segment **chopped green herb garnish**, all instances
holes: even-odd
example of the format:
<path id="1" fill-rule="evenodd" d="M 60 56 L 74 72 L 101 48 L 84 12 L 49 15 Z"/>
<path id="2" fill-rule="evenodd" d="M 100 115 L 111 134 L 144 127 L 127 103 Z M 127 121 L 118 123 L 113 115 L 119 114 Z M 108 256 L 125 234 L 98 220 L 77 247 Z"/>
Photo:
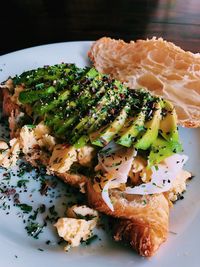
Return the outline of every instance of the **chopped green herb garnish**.
<path id="1" fill-rule="evenodd" d="M 23 179 L 21 181 L 20 179 L 17 183 L 17 187 L 21 187 L 19 188 L 24 187 L 26 186 L 26 182 L 27 184 L 29 181 L 30 180 Z"/>
<path id="2" fill-rule="evenodd" d="M 92 236 L 84 242 L 86 243 L 84 244 L 89 245 L 99 237 L 95 234 L 95 235 Z"/>
<path id="3" fill-rule="evenodd" d="M 32 206 L 25 204 L 17 204 L 16 206 L 20 208 L 24 213 L 28 213 L 32 211 Z"/>
<path id="4" fill-rule="evenodd" d="M 39 223 L 35 222 L 30 222 L 25 228 L 28 234 L 29 235 L 37 239 L 38 239 L 39 234 L 41 233 L 44 227 L 44 225 L 40 225 Z"/>

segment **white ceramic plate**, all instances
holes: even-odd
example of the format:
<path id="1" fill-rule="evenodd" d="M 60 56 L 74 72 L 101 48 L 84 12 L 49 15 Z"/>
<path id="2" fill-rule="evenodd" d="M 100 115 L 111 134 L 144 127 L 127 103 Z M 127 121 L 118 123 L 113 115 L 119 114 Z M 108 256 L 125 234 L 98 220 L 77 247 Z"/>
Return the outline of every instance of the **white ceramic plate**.
<path id="1" fill-rule="evenodd" d="M 20 217 L 19 208 L 11 206 L 8 216 L 6 210 L 0 209 L 0 266 L 8 267 L 43 266 L 53 267 L 57 266 L 61 267 L 68 266 L 81 267 L 98 266 L 140 266 L 149 267 L 156 266 L 169 267 L 167 266 L 195 267 L 200 266 L 200 252 L 199 248 L 200 232 L 200 129 L 187 129 L 181 128 L 180 133 L 186 154 L 189 155 L 189 160 L 186 166 L 195 176 L 188 186 L 187 192 L 184 194 L 185 198 L 177 203 L 171 211 L 170 222 L 170 230 L 169 237 L 166 243 L 162 245 L 157 254 L 150 259 L 145 259 L 139 256 L 129 248 L 122 245 L 114 243 L 108 235 L 101 231 L 98 233 L 101 237 L 101 241 L 97 240 L 92 245 L 76 248 L 65 254 L 60 247 L 54 244 L 46 245 L 44 241 L 55 239 L 55 232 L 52 227 L 44 231 L 40 239 L 36 240 L 26 234 L 24 227 L 23 221 Z M 67 43 L 59 43 L 30 48 L 5 55 L 0 57 L 0 82 L 15 74 L 19 74 L 24 71 L 48 64 L 55 64 L 63 62 L 68 62 L 75 63 L 81 67 L 89 64 L 87 57 L 87 52 L 92 42 L 69 42 Z M 36 191 L 31 198 L 27 199 L 29 195 L 22 193 L 21 198 L 26 198 L 26 201 L 34 200 L 33 205 L 37 206 L 38 204 L 45 203 L 49 205 L 50 198 L 40 196 Z M 38 181 L 29 184 L 29 189 L 38 188 Z M 62 203 L 55 197 L 52 203 L 57 204 Z M 21 179 L 18 177 L 14 177 L 11 182 L 15 184 L 15 179 Z M 58 190 L 62 190 L 62 184 L 58 186 Z M 0 207 L 4 200 L 0 199 Z M 2 180 L 3 175 L 1 170 L 0 175 Z M 0 126 L 0 132 L 2 135 L 2 127 Z"/>

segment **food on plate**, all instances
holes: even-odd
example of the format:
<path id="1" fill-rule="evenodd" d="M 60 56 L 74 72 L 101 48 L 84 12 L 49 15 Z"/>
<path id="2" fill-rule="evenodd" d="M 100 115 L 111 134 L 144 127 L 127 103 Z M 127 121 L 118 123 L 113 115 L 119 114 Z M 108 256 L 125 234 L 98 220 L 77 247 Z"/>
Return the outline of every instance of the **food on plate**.
<path id="1" fill-rule="evenodd" d="M 73 64 L 61 64 L 28 71 L 9 79 L 1 85 L 3 96 L 3 110 L 5 115 L 9 117 L 9 122 L 11 137 L 10 145 L 2 144 L 0 165 L 7 168 L 16 163 L 16 159 L 19 154 L 23 154 L 25 159 L 34 166 L 44 165 L 48 174 L 54 174 L 73 186 L 79 187 L 81 191 L 86 193 L 89 207 L 113 217 L 117 218 L 114 229 L 114 240 L 128 242 L 141 256 L 152 256 L 162 243 L 166 240 L 169 228 L 169 211 L 173 201 L 177 200 L 186 187 L 186 183 L 191 174 L 183 169 L 188 157 L 182 154 L 182 146 L 179 138 L 176 113 L 171 102 L 158 96 L 154 96 L 145 89 L 131 90 L 124 84 L 90 67 L 79 68 Z M 96 218 L 86 220 L 78 207 L 73 207 L 66 217 L 60 218 L 56 224 L 58 234 L 62 237 L 72 246 L 76 246 L 80 243 L 81 239 L 85 240 L 91 236 L 91 231 L 96 223 Z M 91 210 L 86 209 L 86 213 L 90 214 Z"/>
<path id="2" fill-rule="evenodd" d="M 92 231 L 95 227 L 97 223 L 98 219 L 98 212 L 84 205 L 80 206 L 76 205 L 71 206 L 73 207 L 68 208 L 67 213 L 67 217 L 63 218 L 59 218 L 55 226 L 57 229 L 59 236 L 63 238 L 66 242 L 67 240 L 67 245 L 65 246 L 65 250 L 69 250 L 72 246 L 73 247 L 79 246 L 82 241 L 85 241 L 89 239 L 92 235 Z"/>
<path id="3" fill-rule="evenodd" d="M 94 42 L 89 52 L 89 56 L 98 71 L 109 74 L 114 78 L 123 82 L 131 88 L 136 89 L 141 87 L 149 90 L 155 95 L 159 95 L 171 101 L 175 106 L 178 117 L 179 124 L 186 127 L 200 127 L 200 54 L 194 54 L 183 50 L 174 44 L 170 42 L 165 41 L 161 38 L 155 38 L 144 40 L 131 41 L 130 43 L 127 43 L 122 40 L 117 40 L 104 37 Z"/>

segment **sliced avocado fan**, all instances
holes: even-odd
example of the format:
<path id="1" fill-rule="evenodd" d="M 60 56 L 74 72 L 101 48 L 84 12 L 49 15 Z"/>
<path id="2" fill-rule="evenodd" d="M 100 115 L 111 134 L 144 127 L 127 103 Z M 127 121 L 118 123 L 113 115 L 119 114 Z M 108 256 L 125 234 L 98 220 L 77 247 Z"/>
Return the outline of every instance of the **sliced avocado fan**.
<path id="1" fill-rule="evenodd" d="M 22 84 L 24 89 L 19 95 L 19 99 L 22 109 L 26 110 L 27 104 L 32 113 L 33 121 L 44 121 L 49 127 L 53 135 L 57 138 L 59 142 L 64 142 L 79 148 L 84 146 L 88 143 L 99 147 L 103 147 L 113 140 L 118 144 L 127 147 L 133 146 L 140 151 L 145 150 L 148 158 L 148 162 L 149 166 L 156 164 L 174 153 L 180 152 L 182 148 L 179 139 L 176 113 L 173 106 L 170 102 L 159 97 L 153 96 L 147 91 L 143 89 L 131 90 L 122 83 L 98 72 L 95 68 L 79 68 L 72 64 L 65 64 L 65 63 L 52 66 L 47 66 L 26 72 L 19 76 L 12 78 L 15 85 Z"/>

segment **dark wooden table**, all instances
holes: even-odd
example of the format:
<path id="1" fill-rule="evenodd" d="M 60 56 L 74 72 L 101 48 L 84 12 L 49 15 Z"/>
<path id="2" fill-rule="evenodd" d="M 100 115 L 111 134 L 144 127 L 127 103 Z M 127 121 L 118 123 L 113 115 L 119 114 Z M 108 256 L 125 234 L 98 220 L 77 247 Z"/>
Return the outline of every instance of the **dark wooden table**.
<path id="1" fill-rule="evenodd" d="M 8 0 L 4 1 L 0 1 L 1 19 L 1 29 L 0 52 L 1 55 L 6 53 L 25 48 L 43 44 L 75 40 L 95 40 L 103 36 L 108 36 L 128 41 L 155 36 L 171 41 L 185 49 L 195 52 L 200 52 L 200 0 L 123 0 L 119 1 L 103 0 L 33 0 Z"/>

